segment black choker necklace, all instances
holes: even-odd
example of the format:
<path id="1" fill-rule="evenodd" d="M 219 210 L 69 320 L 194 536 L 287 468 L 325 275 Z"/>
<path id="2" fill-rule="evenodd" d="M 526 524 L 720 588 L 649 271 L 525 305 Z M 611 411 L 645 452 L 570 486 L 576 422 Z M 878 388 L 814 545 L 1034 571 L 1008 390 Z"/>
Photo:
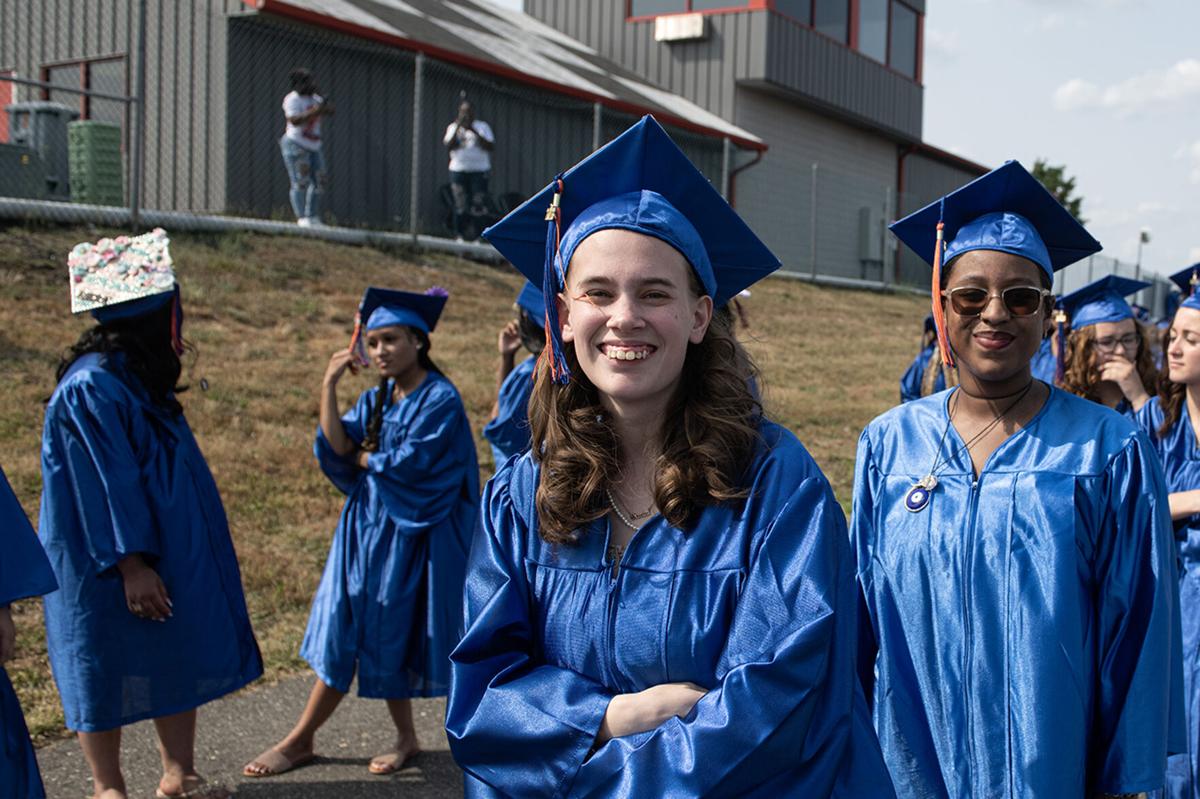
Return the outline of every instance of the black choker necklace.
<path id="1" fill-rule="evenodd" d="M 972 399 L 989 401 L 1002 400 L 1011 397 L 1024 394 L 1032 388 L 1033 378 L 1022 388 L 1008 394 L 992 396 L 979 395 L 973 394 L 965 389 L 960 383 L 958 389 Z"/>
<path id="2" fill-rule="evenodd" d="M 942 460 L 941 454 L 943 445 L 951 423 L 954 409 L 948 411 L 946 424 L 939 442 L 934 463 L 927 475 L 916 482 L 905 495 L 904 505 L 907 510 L 914 513 L 922 510 L 929 504 L 933 491 L 938 485 L 936 473 Z M 1020 396 L 997 415 L 986 426 L 961 448 L 953 453 L 951 457 L 946 459 L 947 465 L 953 456 L 965 450 L 969 453 L 970 449 L 993 429 L 1006 415 L 1016 408 L 1032 388 L 1035 381 L 1031 379 L 1023 389 L 1015 393 Z M 955 409 L 957 406 L 957 393 L 954 398 Z M 1007 397 L 1015 396 L 1010 393 Z"/>

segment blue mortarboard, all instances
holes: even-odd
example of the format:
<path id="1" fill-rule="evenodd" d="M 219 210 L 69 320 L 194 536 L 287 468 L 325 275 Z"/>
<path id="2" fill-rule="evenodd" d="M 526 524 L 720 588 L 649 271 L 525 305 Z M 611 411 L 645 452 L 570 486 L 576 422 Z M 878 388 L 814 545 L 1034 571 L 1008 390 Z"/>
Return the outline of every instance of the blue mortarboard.
<path id="1" fill-rule="evenodd" d="M 647 116 L 563 174 L 499 222 L 484 231 L 483 236 L 533 283 L 540 285 L 547 300 L 563 288 L 573 252 L 587 236 L 604 229 L 625 229 L 659 238 L 677 249 L 690 263 L 704 289 L 718 307 L 745 288 L 778 268 L 781 264 L 652 117 Z M 570 377 L 563 356 L 556 302 L 546 302 L 546 326 L 551 346 L 551 371 L 560 383 Z"/>
<path id="2" fill-rule="evenodd" d="M 1116 322 L 1135 318 L 1133 310 L 1125 297 L 1151 286 L 1151 283 L 1112 275 L 1108 275 L 1062 297 L 1062 304 L 1069 317 L 1072 331 L 1087 326 L 1105 322 Z"/>
<path id="3" fill-rule="evenodd" d="M 1181 302 L 1177 303 L 1176 311 L 1180 308 L 1188 308 L 1194 310 L 1200 310 L 1200 292 L 1194 292 L 1185 297 Z M 1174 316 L 1174 310 L 1166 317 L 1169 324 Z"/>
<path id="4" fill-rule="evenodd" d="M 362 332 L 397 325 L 412 327 L 428 334 L 434 330 L 448 298 L 448 293 L 444 288 L 434 286 L 424 293 L 418 293 L 369 287 L 360 302 L 350 349 L 356 351 L 361 361 L 366 362 L 365 354 L 361 350 Z"/>
<path id="5" fill-rule="evenodd" d="M 939 343 L 945 363 L 954 365 L 941 319 L 940 268 L 961 254 L 976 250 L 992 250 L 1021 256 L 1037 264 L 1051 279 L 1054 272 L 1100 250 L 1101 246 L 1052 194 L 1017 161 L 1008 162 L 890 226 L 891 231 L 910 248 L 934 267 L 932 294 L 933 312 L 939 328 Z"/>
<path id="6" fill-rule="evenodd" d="M 1200 263 L 1196 263 L 1170 275 L 1170 280 L 1179 287 L 1185 297 L 1189 296 L 1194 293 L 1195 286 L 1200 283 Z"/>
<path id="7" fill-rule="evenodd" d="M 515 301 L 517 306 L 524 310 L 534 322 L 544 325 L 545 315 L 545 301 L 543 292 L 539 287 L 527 280 Z"/>

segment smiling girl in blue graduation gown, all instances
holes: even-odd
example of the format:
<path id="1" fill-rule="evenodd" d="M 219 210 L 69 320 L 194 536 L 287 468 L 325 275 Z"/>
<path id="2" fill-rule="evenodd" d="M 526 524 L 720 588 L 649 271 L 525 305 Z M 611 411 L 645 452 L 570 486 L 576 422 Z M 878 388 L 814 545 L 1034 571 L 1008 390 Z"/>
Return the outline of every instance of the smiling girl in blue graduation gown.
<path id="1" fill-rule="evenodd" d="M 712 308 L 779 264 L 650 117 L 644 119 L 484 234 L 530 279 L 547 280 L 549 349 L 539 364 L 531 410 L 535 447 L 507 465 L 488 483 L 466 583 L 466 633 L 454 653 L 446 726 L 452 753 L 467 775 L 467 796 L 886 797 L 892 793 L 853 670 L 856 596 L 843 514 L 818 466 L 792 434 L 763 417 L 751 388 L 752 366 L 732 333 L 727 316 L 712 320 Z"/>
<path id="2" fill-rule="evenodd" d="M 1145 438 L 1125 417 L 1032 379 L 1029 366 L 1049 323 L 1051 274 L 1100 247 L 1018 163 L 1010 163 L 892 227 L 903 241 L 934 265 L 933 291 L 942 347 L 959 365 L 960 388 L 895 408 L 870 423 L 859 440 L 851 530 L 869 625 L 864 628 L 861 673 L 872 689 L 876 729 L 899 796 L 1014 799 L 1137 793 L 1162 787 L 1166 755 L 1181 746 L 1180 640 L 1172 538 L 1162 471 Z M 945 224 L 947 271 L 942 275 L 940 220 Z"/>
<path id="3" fill-rule="evenodd" d="M 46 556 L 4 474 L 0 470 L 0 795 L 8 799 L 46 799 L 35 754 L 18 700 L 2 664 L 13 655 L 13 629 L 10 606 L 15 601 L 56 591 L 57 585 Z"/>
<path id="4" fill-rule="evenodd" d="M 1152 398 L 1135 414 L 1135 420 L 1152 442 L 1164 468 L 1181 569 L 1179 591 L 1183 638 L 1183 679 L 1187 726 L 1187 752 L 1171 758 L 1168 766 L 1166 796 L 1170 799 L 1200 799 L 1200 632 L 1200 446 L 1197 442 L 1195 419 L 1200 419 L 1200 299 L 1193 295 L 1185 300 L 1173 319 L 1164 353 L 1166 362 L 1158 396 Z"/>
<path id="5" fill-rule="evenodd" d="M 262 662 L 247 614 L 236 554 L 217 487 L 174 393 L 180 373 L 182 307 L 163 230 L 132 239 L 121 238 L 77 246 L 70 258 L 73 310 L 90 310 L 101 324 L 84 333 L 60 366 L 58 384 L 47 406 L 42 444 L 43 489 L 39 524 L 42 540 L 61 588 L 44 600 L 48 649 L 68 728 L 79 731 L 98 794 L 108 786 L 124 791 L 118 762 L 120 727 L 148 717 L 177 733 L 195 726 L 195 708 L 244 686 L 262 674 Z M 191 753 L 166 751 L 161 789 L 170 796 L 197 788 L 202 780 L 189 767 Z"/>
<path id="6" fill-rule="evenodd" d="M 449 679 L 448 655 L 460 632 L 463 575 L 478 504 L 478 469 L 472 432 L 459 393 L 430 359 L 431 334 L 446 302 L 444 289 L 425 294 L 370 288 L 359 307 L 359 324 L 350 348 L 333 354 L 323 387 L 322 416 L 314 451 L 322 471 L 346 498 L 314 600 L 301 652 L 318 676 L 303 715 L 285 739 L 250 762 L 243 772 L 252 777 L 273 776 L 312 760 L 315 735 L 356 679 L 360 697 L 385 699 L 398 732 L 395 747 L 370 762 L 371 773 L 391 774 L 419 751 L 409 699 L 445 695 Z M 378 388 L 365 390 L 350 410 L 339 417 L 336 392 L 338 380 L 355 362 L 371 364 L 381 377 Z"/>

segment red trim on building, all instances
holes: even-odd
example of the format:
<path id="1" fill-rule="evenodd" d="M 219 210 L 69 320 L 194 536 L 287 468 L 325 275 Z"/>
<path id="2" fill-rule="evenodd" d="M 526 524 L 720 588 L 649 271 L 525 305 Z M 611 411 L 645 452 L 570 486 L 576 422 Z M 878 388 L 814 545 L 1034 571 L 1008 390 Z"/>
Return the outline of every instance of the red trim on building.
<path id="1" fill-rule="evenodd" d="M 922 142 L 913 145 L 917 153 L 952 165 L 969 172 L 974 172 L 978 177 L 988 172 L 990 168 L 932 145 Z"/>
<path id="2" fill-rule="evenodd" d="M 14 90 L 15 84 L 0 79 L 0 143 L 4 143 L 9 141 L 9 128 L 8 115 L 3 109 L 14 101 Z M 0 69 L 0 78 L 13 75 L 15 71 L 8 69 Z"/>
<path id="3" fill-rule="evenodd" d="M 849 0 L 848 9 L 848 30 L 847 43 L 850 49 L 859 52 L 860 34 L 860 4 L 859 0 Z"/>
<path id="4" fill-rule="evenodd" d="M 726 133 L 669 113 L 656 111 L 630 102 L 601 96 L 582 90 L 569 87 L 491 62 L 439 47 L 291 5 L 283 0 L 243 0 L 244 4 L 264 13 L 269 13 L 415 52 L 423 53 L 434 58 L 561 94 L 599 104 L 614 110 L 636 115 L 651 114 L 660 122 L 706 136 L 721 139 L 729 138 L 732 142 L 745 149 L 766 151 L 768 147 L 765 143 Z"/>

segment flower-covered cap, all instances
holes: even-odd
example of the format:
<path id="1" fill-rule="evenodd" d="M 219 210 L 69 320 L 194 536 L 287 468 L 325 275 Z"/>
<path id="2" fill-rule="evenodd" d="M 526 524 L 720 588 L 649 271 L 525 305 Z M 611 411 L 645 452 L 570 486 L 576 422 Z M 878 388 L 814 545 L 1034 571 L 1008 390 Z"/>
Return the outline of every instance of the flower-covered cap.
<path id="1" fill-rule="evenodd" d="M 175 293 L 176 283 L 172 260 L 168 249 L 169 239 L 165 230 L 157 228 L 149 232 L 135 237 L 122 236 L 101 239 L 94 243 L 85 242 L 75 245 L 68 257 L 72 313 L 90 312 L 102 323 L 148 312 L 170 301 Z"/>

